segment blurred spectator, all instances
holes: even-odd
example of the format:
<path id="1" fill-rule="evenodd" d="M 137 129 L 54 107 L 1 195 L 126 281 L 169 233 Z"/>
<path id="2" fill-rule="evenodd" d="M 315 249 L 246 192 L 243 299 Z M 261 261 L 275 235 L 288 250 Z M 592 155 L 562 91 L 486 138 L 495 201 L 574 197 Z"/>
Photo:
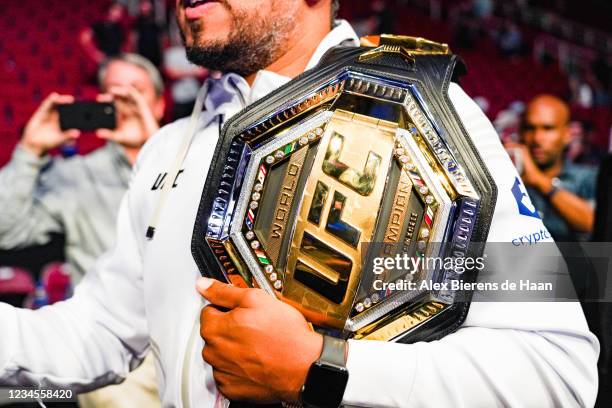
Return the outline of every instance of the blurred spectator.
<path id="1" fill-rule="evenodd" d="M 582 76 L 577 75 L 573 75 L 569 77 L 569 87 L 571 95 L 571 102 L 575 105 L 581 108 L 588 109 L 593 107 L 594 100 L 593 91 L 590 85 L 584 80 Z"/>
<path id="2" fill-rule="evenodd" d="M 578 95 L 577 102 L 579 106 L 583 108 L 588 109 L 592 108 L 594 103 L 594 98 L 593 91 L 589 84 L 583 81 L 580 85 L 578 89 Z"/>
<path id="3" fill-rule="evenodd" d="M 25 308 L 36 309 L 65 300 L 72 296 L 73 289 L 67 265 L 60 262 L 52 262 L 44 267 L 42 271 L 41 276 L 35 287 L 35 289 L 25 301 L 23 305 Z"/>
<path id="4" fill-rule="evenodd" d="M 139 8 L 139 15 L 135 23 L 136 47 L 137 52 L 152 62 L 155 66 L 160 67 L 161 63 L 161 48 L 162 50 L 161 38 L 164 31 L 162 27 L 158 23 L 155 17 L 153 3 L 149 0 L 141 0 Z"/>
<path id="5" fill-rule="evenodd" d="M 459 9 L 459 14 L 457 23 L 455 29 L 454 42 L 458 48 L 467 49 L 473 49 L 478 38 L 479 37 L 480 29 L 478 22 L 475 17 L 472 9 L 463 7 Z"/>
<path id="6" fill-rule="evenodd" d="M 493 13 L 494 9 L 494 5 L 493 0 L 473 0 L 472 8 L 474 15 L 478 18 L 482 20 L 486 20 L 490 19 Z"/>
<path id="7" fill-rule="evenodd" d="M 596 59 L 592 63 L 591 67 L 595 81 L 595 104 L 599 106 L 607 106 L 612 105 L 612 91 L 611 87 L 612 77 L 612 69 L 605 54 L 600 53 Z"/>
<path id="8" fill-rule="evenodd" d="M 503 142 L 510 141 L 518 142 L 518 133 L 520 125 L 521 116 L 525 109 L 524 103 L 520 101 L 513 101 L 508 107 L 508 108 L 498 113 L 498 114 L 493 122 L 495 128 Z"/>
<path id="9" fill-rule="evenodd" d="M 490 106 L 490 104 L 487 98 L 483 96 L 476 96 L 475 98 L 474 96 L 474 101 L 485 114 L 487 114 L 489 110 Z"/>
<path id="10" fill-rule="evenodd" d="M 111 5 L 104 20 L 97 22 L 91 27 L 84 29 L 80 35 L 80 41 L 85 51 L 87 56 L 97 64 L 101 64 L 105 59 L 119 55 L 122 51 L 127 39 L 125 28 L 125 22 L 126 16 L 125 11 L 125 7 L 120 4 L 116 3 Z"/>
<path id="11" fill-rule="evenodd" d="M 372 11 L 376 17 L 376 30 L 371 34 L 391 34 L 395 33 L 395 28 L 396 17 L 390 7 L 390 4 L 385 4 L 391 2 L 386 2 L 381 0 L 377 0 L 372 3 Z"/>
<path id="12" fill-rule="evenodd" d="M 581 155 L 583 151 L 583 143 L 584 131 L 583 124 L 578 121 L 572 121 L 568 126 L 570 134 L 570 142 L 566 150 L 566 158 L 572 162 L 576 162 L 577 157 Z"/>
<path id="13" fill-rule="evenodd" d="M 28 271 L 17 268 L 2 266 L 4 267 L 0 267 L 0 301 L 5 302 L 17 307 L 22 307 L 27 297 L 33 293 L 35 288 L 31 275 Z"/>
<path id="14" fill-rule="evenodd" d="M 561 242 L 572 242 L 584 239 L 593 230 L 596 171 L 588 167 L 574 164 L 564 158 L 564 152 L 570 141 L 569 121 L 570 117 L 569 106 L 558 98 L 548 95 L 541 95 L 532 100 L 528 105 L 524 114 L 521 132 L 522 144 L 507 142 L 506 147 L 512 155 L 520 155 L 523 168 L 522 177 L 528 192 L 545 225 L 555 240 Z"/>
<path id="15" fill-rule="evenodd" d="M 510 21 L 506 21 L 497 34 L 497 45 L 502 55 L 506 57 L 514 57 L 520 55 L 523 49 L 523 37 L 521 32 L 517 25 Z"/>
<path id="16" fill-rule="evenodd" d="M 14 151 L 12 159 L 0 172 L 0 248 L 9 249 L 46 243 L 52 233 L 64 233 L 66 238 L 66 255 L 73 284 L 77 284 L 96 259 L 110 247 L 115 237 L 115 222 L 120 202 L 129 184 L 131 168 L 142 145 L 157 130 L 164 113 L 163 84 L 160 73 L 149 61 L 138 55 L 126 54 L 109 59 L 99 70 L 100 87 L 103 94 L 98 97 L 99 101 L 114 102 L 117 112 L 117 126 L 115 130 L 101 129 L 97 131 L 97 136 L 107 140 L 106 146 L 86 156 L 74 156 L 68 159 L 50 159 L 48 152 L 68 141 L 78 138 L 81 133 L 77 130 L 61 131 L 57 106 L 74 102 L 73 96 L 53 94 L 46 98 L 27 124 L 21 141 Z M 150 355 L 138 370 L 134 371 L 122 385 L 105 388 L 79 397 L 81 407 L 126 407 L 138 406 L 138 402 L 146 401 L 145 406 L 160 407 L 160 402 L 155 388 L 154 369 Z M 33 306 L 39 307 L 65 296 L 67 283 L 57 268 L 48 268 L 35 294 Z"/>
<path id="17" fill-rule="evenodd" d="M 571 141 L 567 151 L 567 158 L 575 163 L 594 167 L 598 167 L 605 156 L 605 152 L 594 143 L 594 129 L 592 123 L 576 121 L 570 124 Z"/>
<path id="18" fill-rule="evenodd" d="M 191 113 L 197 94 L 202 82 L 208 74 L 207 70 L 199 66 L 193 64 L 187 59 L 186 52 L 182 39 L 181 32 L 178 26 L 174 10 L 169 13 L 170 17 L 170 21 L 168 25 L 168 37 L 171 45 L 163 52 L 163 71 L 166 77 L 170 82 L 170 94 L 172 98 L 172 107 L 171 118 L 174 120 L 187 116 Z"/>
<path id="19" fill-rule="evenodd" d="M 117 0 L 117 3 L 124 5 L 129 14 L 133 16 L 138 14 L 138 12 L 140 5 L 140 0 Z"/>
<path id="20" fill-rule="evenodd" d="M 185 47 L 179 44 L 175 44 L 164 51 L 164 72 L 167 78 L 171 80 L 171 95 L 173 100 L 172 117 L 172 121 L 189 115 L 193 108 L 202 79 L 206 76 L 207 71 L 201 67 L 193 64 L 187 59 Z"/>
<path id="21" fill-rule="evenodd" d="M 376 32 L 378 24 L 377 16 L 371 15 L 370 17 L 357 20 L 352 23 L 354 29 L 359 38 L 361 37 L 379 33 Z"/>
<path id="22" fill-rule="evenodd" d="M 608 57 L 603 53 L 599 53 L 597 57 L 593 62 L 591 66 L 593 72 L 596 78 L 602 86 L 605 89 L 609 90 L 612 79 L 612 70 L 608 61 Z"/>
<path id="23" fill-rule="evenodd" d="M 100 84 L 103 94 L 99 100 L 112 100 L 116 104 L 118 125 L 116 130 L 98 130 L 98 136 L 108 141 L 106 146 L 89 155 L 53 160 L 48 156 L 48 152 L 68 141 L 78 138 L 81 133 L 77 130 L 60 131 L 57 105 L 75 102 L 73 96 L 52 94 L 43 102 L 27 124 L 21 141 L 15 149 L 12 159 L 0 172 L 0 248 L 10 249 L 48 242 L 51 233 L 64 233 L 66 237 L 66 253 L 74 284 L 78 282 L 96 258 L 104 252 L 114 240 L 115 217 L 121 199 L 128 185 L 132 165 L 141 146 L 157 129 L 164 110 L 163 85 L 159 72 L 145 59 L 136 55 L 124 55 L 111 60 L 100 69 Z"/>

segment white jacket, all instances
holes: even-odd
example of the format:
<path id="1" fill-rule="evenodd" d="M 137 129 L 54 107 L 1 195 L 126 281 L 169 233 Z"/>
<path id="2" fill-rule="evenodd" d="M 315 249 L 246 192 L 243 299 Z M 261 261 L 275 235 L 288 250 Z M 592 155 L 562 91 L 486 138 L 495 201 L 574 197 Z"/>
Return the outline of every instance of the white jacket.
<path id="1" fill-rule="evenodd" d="M 241 109 L 243 99 L 251 103 L 288 80 L 262 70 L 250 90 L 243 78 L 229 74 L 214 82 L 201 117 L 199 130 L 185 159 L 180 174 L 164 206 L 154 240 L 146 241 L 145 232 L 161 190 L 153 187 L 171 167 L 187 127 L 186 119 L 166 126 L 146 145 L 139 157 L 131 185 L 119 212 L 116 244 L 87 275 L 70 300 L 37 311 L 19 310 L 0 304 L 0 384 L 37 384 L 86 390 L 120 380 L 140 362 L 150 347 L 156 358 L 159 388 L 165 407 L 214 407 L 218 397 L 211 369 L 201 358 L 203 343 L 199 335 L 199 313 L 204 304 L 194 286 L 199 273 L 190 251 L 194 219 L 219 133 L 220 114 L 227 118 Z M 578 303 L 473 303 L 463 328 L 439 341 L 411 345 L 351 340 L 348 362 L 350 377 L 343 402 L 350 406 L 417 407 L 480 407 L 509 406 L 524 407 L 593 406 L 597 388 L 598 341 L 589 331 Z M 489 121 L 457 84 L 450 87 L 450 98 L 500 190 L 488 241 L 507 242 L 545 229 L 539 219 L 521 215 L 511 190 L 517 174 Z M 327 48 L 355 35 L 349 25 L 343 22 L 323 42 L 309 64 L 313 66 Z"/>

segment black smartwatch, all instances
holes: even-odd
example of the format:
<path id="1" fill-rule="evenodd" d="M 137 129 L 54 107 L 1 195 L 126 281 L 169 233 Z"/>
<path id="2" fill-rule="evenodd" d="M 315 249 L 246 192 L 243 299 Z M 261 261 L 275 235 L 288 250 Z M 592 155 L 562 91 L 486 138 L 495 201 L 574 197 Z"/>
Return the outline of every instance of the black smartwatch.
<path id="1" fill-rule="evenodd" d="M 322 353 L 319 359 L 311 365 L 304 385 L 301 394 L 301 402 L 304 408 L 337 408 L 341 405 L 349 375 L 345 360 L 347 343 L 343 340 L 328 336 L 324 336 Z"/>

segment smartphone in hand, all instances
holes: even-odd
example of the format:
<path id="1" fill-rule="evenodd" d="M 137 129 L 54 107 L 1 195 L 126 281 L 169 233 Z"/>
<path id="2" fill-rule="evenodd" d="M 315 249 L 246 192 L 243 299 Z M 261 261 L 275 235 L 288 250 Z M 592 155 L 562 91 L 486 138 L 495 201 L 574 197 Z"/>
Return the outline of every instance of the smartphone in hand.
<path id="1" fill-rule="evenodd" d="M 82 101 L 71 104 L 59 105 L 58 108 L 61 130 L 76 129 L 86 131 L 93 131 L 99 129 L 116 129 L 116 109 L 114 103 Z"/>

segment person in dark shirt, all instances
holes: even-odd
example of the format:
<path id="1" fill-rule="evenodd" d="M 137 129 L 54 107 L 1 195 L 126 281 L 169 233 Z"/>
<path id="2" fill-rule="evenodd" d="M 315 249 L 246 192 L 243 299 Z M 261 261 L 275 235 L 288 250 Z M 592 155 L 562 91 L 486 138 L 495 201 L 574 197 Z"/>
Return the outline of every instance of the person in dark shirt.
<path id="1" fill-rule="evenodd" d="M 140 14 L 135 24 L 135 30 L 137 37 L 137 53 L 145 57 L 158 67 L 161 65 L 161 37 L 162 29 L 155 19 L 153 5 L 150 0 L 142 0 L 140 3 Z"/>
<path id="2" fill-rule="evenodd" d="M 597 322 L 592 330 L 599 339 L 601 347 L 600 357 L 598 362 L 600 383 L 599 401 L 602 407 L 606 401 L 612 401 L 612 302 L 599 302 L 594 305 L 597 309 L 596 316 Z M 597 183 L 597 202 L 596 221 L 593 236 L 593 242 L 612 242 L 612 154 L 608 154 L 602 161 Z M 606 299 L 612 298 L 612 289 L 609 285 L 605 290 L 604 295 Z"/>
<path id="3" fill-rule="evenodd" d="M 385 34 L 395 33 L 395 24 L 396 16 L 388 5 L 383 1 L 379 0 L 372 3 L 372 11 L 376 14 L 377 24 L 376 33 Z"/>
<path id="4" fill-rule="evenodd" d="M 593 230 L 594 217 L 596 170 L 590 167 L 574 164 L 565 159 L 565 150 L 570 141 L 570 133 L 569 129 L 570 111 L 566 103 L 553 95 L 539 95 L 528 104 L 522 121 L 521 136 L 523 144 L 507 143 L 506 146 L 522 165 L 522 177 L 538 214 L 555 240 L 559 242 L 572 242 L 585 240 Z"/>
<path id="5" fill-rule="evenodd" d="M 113 4 L 109 9 L 105 19 L 96 23 L 91 27 L 84 29 L 81 33 L 81 43 L 86 53 L 96 64 L 100 64 L 105 60 L 119 55 L 123 51 L 122 49 L 126 39 L 125 31 L 123 22 L 125 14 L 125 8 L 120 4 Z"/>

